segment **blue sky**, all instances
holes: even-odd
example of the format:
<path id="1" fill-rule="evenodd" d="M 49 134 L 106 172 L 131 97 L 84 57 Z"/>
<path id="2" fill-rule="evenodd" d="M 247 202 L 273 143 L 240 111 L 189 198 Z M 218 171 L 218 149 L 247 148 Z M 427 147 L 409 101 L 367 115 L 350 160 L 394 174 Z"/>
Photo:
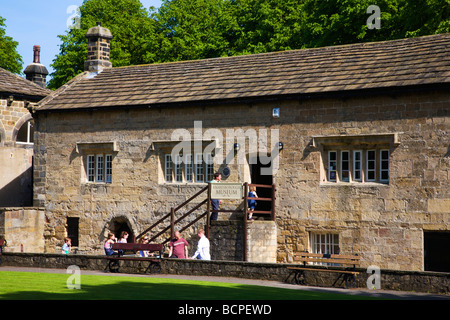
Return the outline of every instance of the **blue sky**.
<path id="1" fill-rule="evenodd" d="M 41 62 L 48 70 L 50 74 L 54 71 L 50 66 L 54 58 L 59 52 L 60 39 L 56 36 L 64 34 L 67 29 L 68 31 L 67 23 L 74 14 L 73 7 L 82 5 L 83 0 L 40 0 L 36 1 L 30 0 L 0 0 L 0 16 L 6 19 L 6 35 L 11 37 L 19 43 L 17 50 L 22 57 L 24 63 L 23 69 L 33 61 L 33 45 L 41 45 Z M 152 6 L 159 7 L 162 0 L 140 0 L 145 8 Z M 47 77 L 48 82 L 51 77 Z"/>

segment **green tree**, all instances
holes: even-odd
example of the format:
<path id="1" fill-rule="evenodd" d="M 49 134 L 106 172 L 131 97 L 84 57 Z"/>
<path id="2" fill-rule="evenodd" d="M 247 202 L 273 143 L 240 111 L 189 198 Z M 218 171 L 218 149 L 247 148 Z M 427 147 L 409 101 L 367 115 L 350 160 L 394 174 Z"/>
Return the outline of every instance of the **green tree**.
<path id="1" fill-rule="evenodd" d="M 5 19 L 0 16 L 0 67 L 13 73 L 18 74 L 22 74 L 23 62 L 22 58 L 16 49 L 18 45 L 18 42 L 14 41 L 12 37 L 7 36 L 5 31 L 6 27 L 5 23 L 6 19 Z"/>
<path id="2" fill-rule="evenodd" d="M 158 41 L 160 49 L 158 61 L 170 61 L 189 60 L 222 56 L 228 55 L 228 49 L 230 46 L 229 39 L 224 36 L 230 28 L 230 17 L 227 13 L 226 4 L 225 0 L 163 0 L 162 4 L 158 11 L 153 16 L 157 24 Z"/>
<path id="3" fill-rule="evenodd" d="M 55 70 L 49 84 L 50 88 L 57 88 L 79 73 L 83 71 L 87 48 L 85 36 L 87 29 L 95 25 L 98 20 L 113 33 L 114 38 L 111 44 L 111 61 L 114 67 L 147 63 L 200 59 L 224 56 L 268 52 L 362 42 L 380 41 L 445 32 L 450 32 L 450 0 L 377 0 L 374 4 L 373 0 L 172 0 L 163 0 L 160 9 L 147 11 L 138 0 L 85 0 L 81 8 L 81 29 L 71 29 L 64 35 L 59 36 L 62 41 L 59 54 L 52 65 Z M 381 12 L 381 29 L 369 29 L 366 22 L 372 13 L 367 13 L 367 7 L 377 4 Z"/>
<path id="4" fill-rule="evenodd" d="M 154 22 L 150 17 L 150 13 L 144 8 L 139 0 L 85 0 L 80 8 L 80 19 L 79 24 L 80 28 L 74 28 L 67 30 L 65 34 L 58 36 L 62 42 L 60 46 L 60 52 L 53 61 L 52 67 L 56 70 L 51 74 L 52 78 L 49 82 L 49 88 L 56 89 L 80 73 L 84 71 L 84 62 L 87 56 L 87 42 L 85 35 L 89 28 L 95 26 L 97 22 L 101 22 L 102 26 L 108 28 L 112 33 L 114 37 L 111 42 L 111 47 L 110 58 L 114 67 L 140 64 L 153 62 L 158 51 L 154 49 Z"/>
<path id="5" fill-rule="evenodd" d="M 402 1 L 402 8 L 399 19 L 403 28 L 399 31 L 399 37 L 413 37 L 439 33 L 446 33 L 450 32 L 450 0 L 425 0 L 421 1 Z"/>
<path id="6" fill-rule="evenodd" d="M 301 32 L 304 47 L 317 47 L 362 42 L 390 40 L 414 36 L 428 35 L 438 33 L 449 32 L 450 22 L 450 0 L 378 0 L 374 2 L 370 0 L 304 0 Z M 377 4 L 381 12 L 381 29 L 369 29 L 366 23 L 370 15 L 366 11 L 369 5 Z"/>
<path id="7" fill-rule="evenodd" d="M 231 41 L 234 44 L 233 51 L 239 54 L 257 53 L 279 51 L 298 48 L 301 46 L 301 37 L 300 30 L 302 15 L 302 1 L 296 0 L 286 0 L 282 1 L 274 0 L 231 0 L 229 5 L 231 6 L 235 21 L 234 33 L 237 37 Z"/>

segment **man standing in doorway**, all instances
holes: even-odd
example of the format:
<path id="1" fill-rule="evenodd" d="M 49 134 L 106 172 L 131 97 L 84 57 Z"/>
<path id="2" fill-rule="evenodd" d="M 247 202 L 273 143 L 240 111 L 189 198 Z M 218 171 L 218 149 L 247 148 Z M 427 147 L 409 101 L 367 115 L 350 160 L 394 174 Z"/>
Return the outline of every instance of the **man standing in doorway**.
<path id="1" fill-rule="evenodd" d="M 218 218 L 218 214 L 219 206 L 222 202 L 222 200 L 216 199 L 211 199 L 212 212 L 211 215 L 211 220 L 217 220 Z M 221 174 L 217 172 L 214 175 L 214 179 L 209 182 L 211 183 L 220 183 L 221 179 Z"/>

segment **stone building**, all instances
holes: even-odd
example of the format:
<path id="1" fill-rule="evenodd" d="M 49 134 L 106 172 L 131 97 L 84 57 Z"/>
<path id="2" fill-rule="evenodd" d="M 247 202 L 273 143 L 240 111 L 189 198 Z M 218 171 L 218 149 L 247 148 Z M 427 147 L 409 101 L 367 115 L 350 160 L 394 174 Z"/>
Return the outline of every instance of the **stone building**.
<path id="1" fill-rule="evenodd" d="M 81 252 L 101 253 L 106 231 L 126 230 L 135 236 L 201 189 L 214 171 L 223 172 L 222 182 L 276 184 L 276 261 L 291 262 L 293 252 L 306 250 L 325 253 L 358 253 L 362 258 L 362 266 L 376 265 L 382 268 L 401 270 L 449 270 L 448 247 L 450 237 L 449 156 L 450 57 L 449 53 L 450 35 L 445 34 L 400 40 L 181 62 L 113 68 L 104 66 L 104 59 L 108 60 L 110 33 L 98 25 L 88 32 L 90 48 L 101 48 L 96 54 L 90 49 L 87 70 L 33 107 L 32 112 L 37 124 L 35 142 L 34 205 L 45 209 L 45 252 L 58 252 L 64 237 L 71 234 Z M 217 231 L 222 220 L 243 218 L 221 213 L 218 222 L 211 222 L 211 229 Z M 221 208 L 232 209 L 243 205 L 238 201 L 225 201 Z M 171 153 L 181 140 L 187 142 L 183 152 Z M 255 220 L 254 225 L 267 221 Z"/>
<path id="2" fill-rule="evenodd" d="M 44 250 L 43 229 L 44 211 L 38 208 L 32 208 L 33 200 L 33 163 L 34 121 L 27 107 L 31 103 L 35 103 L 49 94 L 50 90 L 44 88 L 47 71 L 43 65 L 33 62 L 26 69 L 28 80 L 0 68 L 0 238 L 8 239 L 8 250 L 18 251 L 24 247 L 37 251 Z M 38 46 L 34 46 L 34 60 L 39 59 L 39 53 Z"/>
<path id="3" fill-rule="evenodd" d="M 45 76 L 46 68 L 41 64 L 39 70 L 30 66 L 38 64 L 32 63 L 26 69 L 31 81 L 25 79 L 0 68 L 0 168 L 1 172 L 0 177 L 0 207 L 15 206 L 28 206 L 32 205 L 32 174 L 33 140 L 34 125 L 32 117 L 27 108 L 28 104 L 37 102 L 49 94 L 50 90 L 43 88 L 42 83 L 45 87 Z M 34 47 L 34 60 L 39 59 L 38 45 Z M 32 81 L 36 79 L 36 71 L 41 76 L 38 81 Z"/>

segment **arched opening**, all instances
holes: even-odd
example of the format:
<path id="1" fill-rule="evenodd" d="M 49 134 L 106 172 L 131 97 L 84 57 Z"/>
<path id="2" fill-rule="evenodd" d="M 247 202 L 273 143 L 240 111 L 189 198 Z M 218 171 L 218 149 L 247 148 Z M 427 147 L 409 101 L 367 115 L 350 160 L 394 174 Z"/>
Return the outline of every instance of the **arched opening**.
<path id="1" fill-rule="evenodd" d="M 16 142 L 19 143 L 31 144 L 34 143 L 34 120 L 32 119 L 23 123 L 18 131 L 17 130 Z"/>
<path id="2" fill-rule="evenodd" d="M 121 217 L 116 217 L 111 220 L 109 224 L 107 229 L 114 234 L 117 239 L 119 239 L 122 232 L 125 231 L 129 234 L 128 241 L 129 242 L 133 242 L 133 240 L 135 236 L 131 226 L 127 218 L 123 216 L 119 216 Z"/>

